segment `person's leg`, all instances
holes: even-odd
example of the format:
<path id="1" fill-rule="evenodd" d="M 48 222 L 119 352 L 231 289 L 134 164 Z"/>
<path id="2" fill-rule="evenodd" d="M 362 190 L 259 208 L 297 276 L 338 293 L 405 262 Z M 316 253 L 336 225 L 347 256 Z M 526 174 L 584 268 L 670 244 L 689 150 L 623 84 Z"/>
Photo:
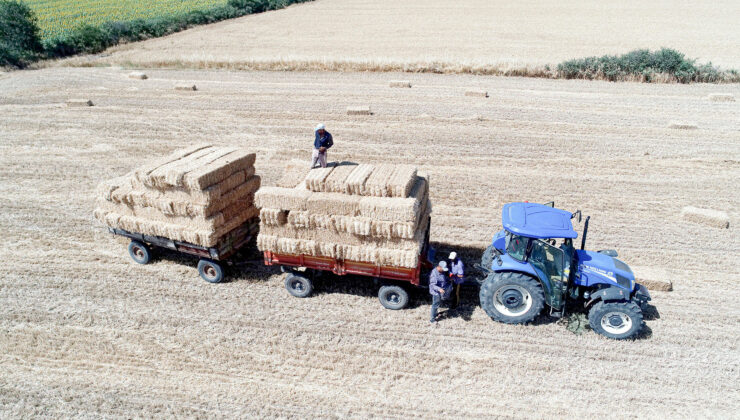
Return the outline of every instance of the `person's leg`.
<path id="1" fill-rule="evenodd" d="M 327 152 L 323 152 L 325 153 L 319 153 L 319 162 L 322 168 L 326 168 L 327 166 Z"/>
<path id="2" fill-rule="evenodd" d="M 460 286 L 459 284 L 454 284 L 454 288 L 451 299 L 452 301 L 451 305 L 451 309 L 455 309 L 459 304 L 459 300 Z"/>
<path id="3" fill-rule="evenodd" d="M 312 160 L 311 169 L 313 169 L 316 165 L 319 160 L 319 156 L 320 156 L 318 149 L 313 149 L 312 156 Z"/>
<path id="4" fill-rule="evenodd" d="M 438 295 L 433 295 L 430 318 L 430 322 L 436 322 L 436 319 L 438 310 L 440 303 L 441 297 Z"/>

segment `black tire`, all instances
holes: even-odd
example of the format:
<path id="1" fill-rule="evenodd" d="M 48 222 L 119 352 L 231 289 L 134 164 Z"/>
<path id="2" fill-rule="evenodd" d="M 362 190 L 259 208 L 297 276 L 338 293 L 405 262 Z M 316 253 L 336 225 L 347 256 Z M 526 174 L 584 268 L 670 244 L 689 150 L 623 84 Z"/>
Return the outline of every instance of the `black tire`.
<path id="1" fill-rule="evenodd" d="M 379 288 L 378 295 L 381 305 L 387 309 L 396 310 L 404 309 L 409 304 L 409 296 L 407 292 L 403 287 L 396 285 L 384 285 Z"/>
<path id="2" fill-rule="evenodd" d="M 128 247 L 128 251 L 131 257 L 136 263 L 141 264 L 146 264 L 150 262 L 151 256 L 151 251 L 147 245 L 139 241 L 132 240 Z"/>
<path id="3" fill-rule="evenodd" d="M 285 288 L 292 296 L 300 298 L 306 298 L 312 293 L 313 287 L 312 281 L 306 277 L 297 274 L 289 273 L 285 279 Z"/>
<path id="4" fill-rule="evenodd" d="M 210 283 L 219 283 L 223 282 L 224 278 L 224 273 L 223 269 L 220 264 L 214 261 L 206 259 L 201 259 L 198 263 L 198 271 L 200 276 L 206 281 Z"/>
<path id="5" fill-rule="evenodd" d="M 493 261 L 494 255 L 493 245 L 489 245 L 484 252 L 481 259 L 481 266 L 485 268 L 486 269 L 490 270 Z"/>
<path id="6" fill-rule="evenodd" d="M 619 340 L 633 338 L 639 333 L 643 326 L 643 315 L 639 306 L 635 303 L 630 301 L 616 302 L 606 302 L 600 301 L 593 305 L 588 314 L 589 323 L 592 329 L 597 333 L 606 337 Z"/>
<path id="7" fill-rule="evenodd" d="M 490 317 L 497 321 L 509 324 L 522 324 L 530 322 L 543 310 L 545 300 L 542 287 L 536 279 L 521 273 L 512 272 L 490 273 L 481 287 L 479 295 L 481 306 Z"/>

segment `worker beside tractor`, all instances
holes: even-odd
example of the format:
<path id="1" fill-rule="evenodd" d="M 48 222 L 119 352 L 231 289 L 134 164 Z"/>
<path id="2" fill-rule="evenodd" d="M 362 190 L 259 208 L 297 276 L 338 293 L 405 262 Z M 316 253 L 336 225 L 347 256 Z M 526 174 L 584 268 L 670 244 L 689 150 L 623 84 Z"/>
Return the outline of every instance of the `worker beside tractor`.
<path id="1" fill-rule="evenodd" d="M 429 278 L 429 292 L 432 297 L 432 301 L 430 317 L 430 323 L 437 323 L 438 310 L 441 304 L 442 300 L 446 300 L 450 293 L 451 289 L 451 284 L 447 277 L 449 270 L 446 261 L 440 261 L 436 267 L 431 270 Z"/>
<path id="2" fill-rule="evenodd" d="M 465 282 L 464 273 L 464 263 L 454 251 L 449 254 L 448 258 L 449 276 L 451 280 L 453 289 L 451 293 L 451 298 L 450 309 L 455 309 L 459 306 L 460 300 L 460 291 L 461 285 Z"/>

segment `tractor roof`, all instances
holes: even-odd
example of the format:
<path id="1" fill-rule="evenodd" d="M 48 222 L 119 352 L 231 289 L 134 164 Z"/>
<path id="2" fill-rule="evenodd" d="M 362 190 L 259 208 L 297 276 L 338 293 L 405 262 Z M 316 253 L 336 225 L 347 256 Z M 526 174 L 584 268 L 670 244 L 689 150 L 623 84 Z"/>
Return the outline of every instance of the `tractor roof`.
<path id="1" fill-rule="evenodd" d="M 502 223 L 504 228 L 508 231 L 521 236 L 536 238 L 575 238 L 578 236 L 573 227 L 571 221 L 572 213 L 563 210 L 535 203 L 517 202 L 504 205 L 502 213 Z"/>

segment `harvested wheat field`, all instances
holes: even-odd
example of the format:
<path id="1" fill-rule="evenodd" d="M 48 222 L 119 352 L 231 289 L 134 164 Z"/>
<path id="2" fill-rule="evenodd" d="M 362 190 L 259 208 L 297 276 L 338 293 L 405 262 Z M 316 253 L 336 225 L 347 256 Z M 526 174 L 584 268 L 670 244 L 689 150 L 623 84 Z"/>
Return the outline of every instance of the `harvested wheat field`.
<path id="1" fill-rule="evenodd" d="M 690 57 L 726 68 L 740 68 L 740 33 L 737 29 L 740 3 L 733 0 L 679 2 L 667 0 L 652 1 L 628 0 L 619 2 L 547 1 L 526 0 L 514 2 L 502 0 L 406 0 L 401 2 L 392 0 L 319 0 L 268 13 L 253 15 L 202 27 L 165 37 L 113 48 L 103 57 L 86 57 L 68 60 L 73 65 L 98 65 L 108 63 L 138 67 L 184 67 L 243 69 L 382 70 L 401 70 L 457 73 L 468 72 L 487 74 L 542 75 L 561 61 L 582 57 L 624 53 L 639 48 L 675 48 Z"/>
<path id="2" fill-rule="evenodd" d="M 163 416 L 214 417 L 543 418 L 614 417 L 629 418 L 736 417 L 740 409 L 740 311 L 738 210 L 740 206 L 740 127 L 738 102 L 707 101 L 714 92 L 740 97 L 738 85 L 660 85 L 446 75 L 352 73 L 286 73 L 147 70 L 148 80 L 128 79 L 128 70 L 108 68 L 57 68 L 5 74 L 0 82 L 0 251 L 5 261 L 0 292 L 0 417 L 142 417 Z M 278 270 L 257 265 L 232 270 L 229 284 L 207 284 L 196 275 L 195 261 L 168 254 L 143 267 L 130 261 L 124 243 L 110 236 L 93 217 L 99 181 L 127 174 L 151 159 L 203 143 L 256 152 L 255 170 L 265 187 L 295 188 L 309 162 L 315 123 L 324 122 L 335 139 L 328 160 L 376 165 L 410 165 L 428 177 L 433 205 L 431 239 L 442 251 L 459 250 L 470 268 L 500 225 L 501 205 L 510 201 L 556 202 L 559 207 L 592 215 L 588 249 L 616 248 L 628 265 L 656 268 L 641 275 L 671 277 L 673 292 L 655 291 L 645 333 L 635 341 L 612 341 L 590 332 L 575 336 L 561 323 L 542 315 L 533 326 L 512 326 L 492 322 L 477 305 L 476 290 L 467 289 L 461 312 L 429 326 L 429 298 L 423 289 L 413 296 L 410 310 L 383 310 L 370 280 L 327 278 L 318 283 L 314 298 L 290 298 Z M 725 213 L 730 227 L 719 227 L 681 216 L 685 206 Z M 327 175 L 323 185 L 328 189 L 358 188 L 361 183 Z M 369 104 L 374 115 L 346 115 L 347 106 Z M 66 107 L 69 98 L 89 98 L 95 107 Z M 668 129 L 669 121 L 693 121 L 695 130 Z M 184 95 L 171 87 L 187 80 L 199 89 Z M 487 90 L 488 99 L 464 96 L 470 87 Z M 390 88 L 389 80 L 408 79 L 413 89 Z"/>

